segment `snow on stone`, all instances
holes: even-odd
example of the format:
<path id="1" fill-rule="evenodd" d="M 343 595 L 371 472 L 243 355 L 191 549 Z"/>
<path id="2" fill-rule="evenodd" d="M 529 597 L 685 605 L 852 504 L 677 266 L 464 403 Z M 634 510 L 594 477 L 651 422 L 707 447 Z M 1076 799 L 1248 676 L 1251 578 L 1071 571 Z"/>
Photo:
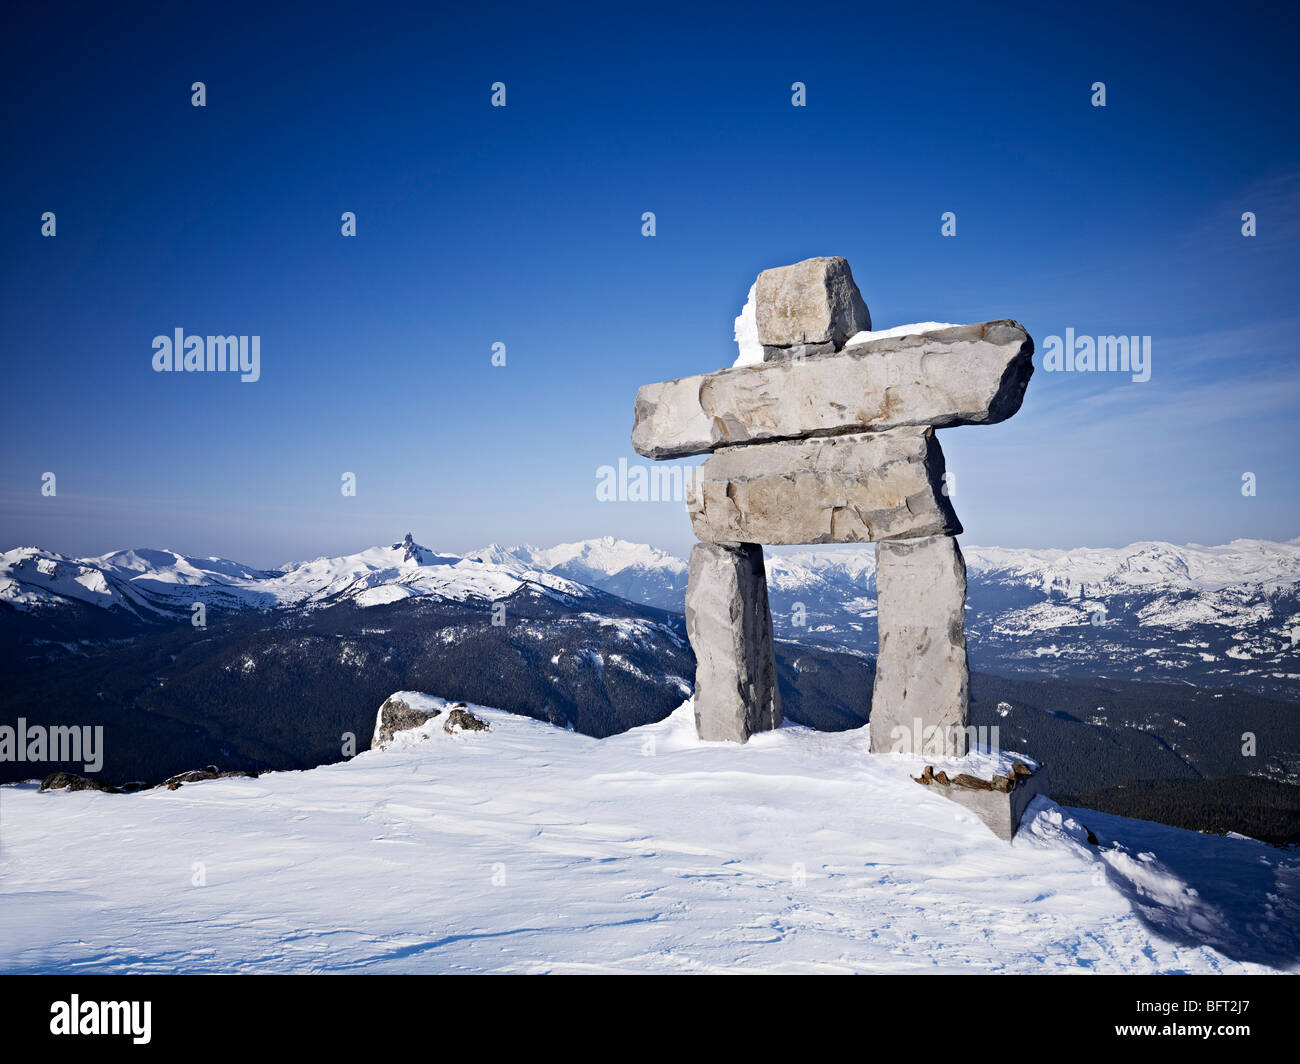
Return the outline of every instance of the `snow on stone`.
<path id="1" fill-rule="evenodd" d="M 732 366 L 760 364 L 764 361 L 763 347 L 759 339 L 756 315 L 756 298 L 757 281 L 749 290 L 746 302 L 740 315 L 734 321 L 734 337 L 739 353 Z"/>
<path id="2" fill-rule="evenodd" d="M 470 707 L 492 730 L 448 736 L 440 717 L 348 762 L 250 779 L 227 779 L 123 796 L 84 792 L 37 793 L 34 783 L 3 787 L 4 859 L 0 863 L 0 969 L 4 971 L 490 972 L 1251 972 L 1294 964 L 1300 915 L 1297 857 L 1250 840 L 1209 836 L 1035 800 L 1013 845 L 999 841 L 962 807 L 911 782 L 920 760 L 866 754 L 866 732 L 820 733 L 789 725 L 739 746 L 698 741 L 689 701 L 665 721 L 600 741 L 489 708 Z M 441 699 L 403 694 L 422 708 L 445 708 Z M 76 860 L 51 860 L 51 841 Z"/>
<path id="3" fill-rule="evenodd" d="M 747 301 L 740 315 L 735 320 L 734 338 L 739 352 L 733 367 L 761 364 L 764 360 L 763 347 L 759 340 L 756 316 L 756 282 L 749 291 Z M 892 327 L 888 329 L 858 332 L 846 341 L 845 347 L 857 345 L 884 338 L 924 334 L 954 327 L 951 323 L 923 322 Z"/>
<path id="4" fill-rule="evenodd" d="M 896 326 L 888 329 L 858 332 L 846 341 L 845 347 L 853 346 L 890 337 L 898 337 L 925 334 L 955 327 L 952 323 L 928 322 L 922 322 Z"/>
<path id="5" fill-rule="evenodd" d="M 456 701 L 451 701 L 422 692 L 412 691 L 398 691 L 389 696 L 376 711 L 374 730 L 377 734 L 382 726 L 384 705 L 391 700 L 399 700 L 414 709 L 430 713 L 437 711 L 440 715 L 427 721 L 421 726 L 394 732 L 391 740 L 384 744 L 384 750 L 397 750 L 409 748 L 433 738 L 442 731 L 448 713 L 453 706 L 466 706 L 470 712 L 480 716 L 483 707 Z M 467 736 L 481 733 L 465 732 Z"/>

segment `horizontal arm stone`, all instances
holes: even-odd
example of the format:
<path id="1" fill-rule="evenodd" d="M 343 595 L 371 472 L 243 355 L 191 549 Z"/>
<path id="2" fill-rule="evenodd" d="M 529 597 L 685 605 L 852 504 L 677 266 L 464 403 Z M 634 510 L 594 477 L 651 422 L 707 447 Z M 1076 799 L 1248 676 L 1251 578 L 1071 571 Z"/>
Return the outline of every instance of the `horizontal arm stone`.
<path id="1" fill-rule="evenodd" d="M 698 469 L 687 502 L 695 537 L 713 543 L 811 544 L 861 542 L 958 534 L 962 530 L 944 488 L 944 457 L 931 429 L 902 428 L 883 432 L 818 439 L 773 442 L 719 450 Z"/>
<path id="2" fill-rule="evenodd" d="M 636 398 L 632 442 L 638 453 L 657 460 L 706 453 L 722 447 L 771 440 L 829 436 L 907 426 L 947 426 L 1001 422 L 1018 411 L 1032 370 L 1033 341 L 1018 322 L 1002 320 L 954 327 L 917 335 L 893 336 L 795 360 L 738 367 L 641 387 Z"/>

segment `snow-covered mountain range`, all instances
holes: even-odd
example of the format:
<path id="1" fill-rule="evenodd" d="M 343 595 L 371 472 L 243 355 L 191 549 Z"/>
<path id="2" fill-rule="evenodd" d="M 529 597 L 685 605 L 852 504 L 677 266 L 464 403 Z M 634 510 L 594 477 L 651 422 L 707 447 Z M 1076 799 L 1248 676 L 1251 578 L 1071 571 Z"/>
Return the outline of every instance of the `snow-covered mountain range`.
<path id="1" fill-rule="evenodd" d="M 1028 549 L 965 546 L 969 584 L 967 628 L 974 667 L 1002 673 L 1115 676 L 1233 686 L 1290 698 L 1300 696 L 1300 538 L 1285 542 L 1238 540 L 1220 547 L 1141 542 L 1118 548 Z M 345 602 L 367 607 L 424 595 L 451 602 L 492 601 L 508 597 L 526 585 L 542 593 L 580 598 L 595 589 L 646 605 L 681 612 L 687 576 L 686 560 L 653 547 L 606 537 L 545 548 L 491 546 L 459 556 L 422 547 L 409 536 L 390 546 L 263 571 L 224 559 L 197 559 L 162 550 L 121 551 L 93 558 L 70 558 L 35 548 L 18 548 L 0 556 L 0 604 L 41 613 L 74 604 L 99 606 L 145 618 L 181 617 L 199 600 L 211 611 L 307 607 Z M 867 545 L 770 551 L 766 565 L 777 633 L 788 638 L 875 653 L 875 550 Z"/>
<path id="2" fill-rule="evenodd" d="M 188 613 L 196 601 L 219 610 L 261 609 L 351 601 L 360 606 L 374 606 L 420 595 L 451 601 L 496 600 L 512 595 L 525 584 L 571 596 L 589 595 L 589 587 L 527 564 L 494 547 L 465 557 L 441 554 L 416 544 L 409 534 L 400 542 L 334 558 L 323 557 L 273 570 L 261 570 L 220 558 L 197 559 L 166 550 L 126 550 L 90 558 L 71 558 L 35 548 L 20 548 L 0 555 L 0 601 L 25 610 L 38 610 L 76 602 L 148 616 Z"/>
<path id="3" fill-rule="evenodd" d="M 1239 540 L 1218 547 L 1145 541 L 1118 548 L 1028 549 L 964 546 L 969 583 L 967 629 L 973 666 L 990 672 L 1184 681 L 1212 686 L 1232 686 L 1291 699 L 1300 698 L 1300 538 L 1286 542 Z M 774 624 L 783 638 L 875 652 L 875 551 L 869 546 L 769 550 L 766 561 Z M 501 552 L 497 556 L 551 571 L 649 605 L 679 611 L 684 607 L 686 560 L 649 547 L 605 539 L 540 551 L 530 547 Z"/>
<path id="4" fill-rule="evenodd" d="M 973 667 L 994 672 L 1186 681 L 1211 686 L 1233 686 L 1294 699 L 1300 689 L 1300 541 L 1237 540 L 1222 546 L 1178 545 L 1149 541 L 1118 548 L 1037 549 L 963 547 L 968 571 L 967 633 Z M 875 552 L 869 548 L 799 550 L 769 558 L 767 572 L 777 630 L 812 641 L 848 645 L 875 653 Z"/>

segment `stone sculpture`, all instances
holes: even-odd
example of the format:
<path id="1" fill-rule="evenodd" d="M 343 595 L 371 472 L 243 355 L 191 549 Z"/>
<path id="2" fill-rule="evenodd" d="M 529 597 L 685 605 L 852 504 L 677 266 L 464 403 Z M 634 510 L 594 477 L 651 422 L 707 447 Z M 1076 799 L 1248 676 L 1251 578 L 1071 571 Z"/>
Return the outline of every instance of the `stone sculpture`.
<path id="1" fill-rule="evenodd" d="M 753 732 L 779 727 L 781 717 L 761 544 L 876 543 L 879 651 L 869 730 L 872 751 L 964 754 L 968 722 L 968 673 L 964 633 L 965 567 L 956 539 L 962 528 L 953 509 L 936 428 L 1001 422 L 1018 411 L 1032 370 L 1033 341 L 1021 325 L 1008 319 L 968 325 L 927 325 L 872 334 L 870 313 L 844 258 L 823 257 L 762 272 L 754 288 L 755 312 L 763 362 L 641 387 L 636 398 L 632 442 L 638 453 L 656 460 L 709 453 L 689 492 L 688 509 L 698 544 L 691 553 L 687 597 L 687 629 L 698 661 L 695 706 L 698 733 L 705 739 L 745 742 Z"/>

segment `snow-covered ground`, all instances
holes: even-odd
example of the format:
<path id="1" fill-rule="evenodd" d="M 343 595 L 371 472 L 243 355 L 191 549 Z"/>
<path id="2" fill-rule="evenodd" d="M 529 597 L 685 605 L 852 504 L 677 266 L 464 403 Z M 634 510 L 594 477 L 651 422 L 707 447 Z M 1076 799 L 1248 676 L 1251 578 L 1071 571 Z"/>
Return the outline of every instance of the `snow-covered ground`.
<path id="1" fill-rule="evenodd" d="M 0 787 L 0 971 L 510 971 L 1239 972 L 1295 967 L 1300 953 L 1300 858 L 1249 840 L 1208 836 L 1036 801 L 1012 846 L 999 841 L 967 811 L 907 779 L 921 763 L 898 756 L 870 757 L 864 732 L 826 734 L 789 726 L 739 747 L 696 740 L 689 702 L 664 722 L 600 741 L 499 711 L 472 706 L 492 730 L 448 736 L 439 717 L 382 749 L 311 771 L 219 780 L 124 796 L 87 792 L 38 794 L 34 784 Z M 442 702 L 407 694 L 405 700 L 429 707 Z M 1091 848 L 1080 820 L 1099 837 Z"/>

